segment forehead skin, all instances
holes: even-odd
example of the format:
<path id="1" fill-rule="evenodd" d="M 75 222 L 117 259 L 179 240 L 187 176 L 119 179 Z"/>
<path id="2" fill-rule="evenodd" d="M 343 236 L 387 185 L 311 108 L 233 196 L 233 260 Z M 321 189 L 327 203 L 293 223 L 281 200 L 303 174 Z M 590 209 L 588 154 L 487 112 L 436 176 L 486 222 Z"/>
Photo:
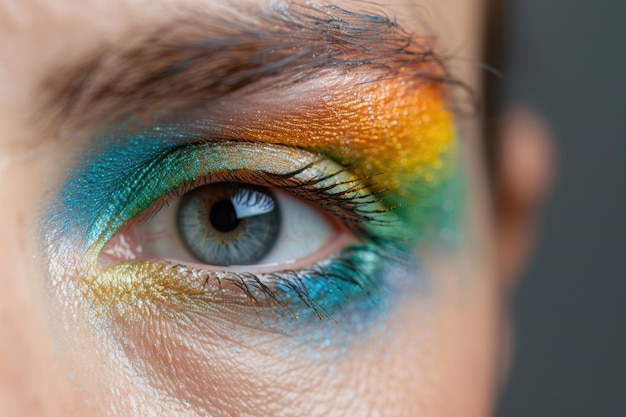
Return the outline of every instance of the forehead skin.
<path id="1" fill-rule="evenodd" d="M 113 365 L 101 363 L 83 332 L 57 320 L 64 314 L 52 307 L 43 281 L 41 262 L 34 254 L 41 253 L 35 237 L 42 187 L 56 183 L 66 170 L 63 149 L 46 139 L 38 114 L 44 101 L 42 85 L 54 69 L 77 62 L 104 45 L 114 48 L 125 43 L 136 32 L 167 23 L 172 17 L 172 10 L 208 10 L 212 13 L 235 13 L 253 3 L 265 7 L 269 2 L 205 0 L 189 1 L 114 0 L 110 1 L 32 0 L 0 0 L 0 202 L 0 397 L 0 416 L 159 415 L 197 415 L 173 408 L 144 393 L 132 378 L 117 378 Z M 390 357 L 406 355 L 414 367 L 408 370 L 404 361 L 383 361 L 365 351 L 337 367 L 328 387 L 312 385 L 309 392 L 293 392 L 289 399 L 271 393 L 245 392 L 247 396 L 266 395 L 264 410 L 276 415 L 289 415 L 284 409 L 296 410 L 303 398 L 319 405 L 300 415 L 329 415 L 326 405 L 335 407 L 335 415 L 479 416 L 488 415 L 493 398 L 497 313 L 490 262 L 480 262 L 487 252 L 468 264 L 468 273 L 480 277 L 471 288 L 456 289 L 456 278 L 442 281 L 443 304 L 429 335 L 421 334 L 419 328 L 408 329 L 402 336 L 390 341 L 387 351 Z M 406 29 L 436 35 L 440 50 L 461 59 L 451 62 L 453 76 L 480 90 L 478 66 L 467 62 L 479 62 L 483 3 L 479 0 L 445 0 L 381 1 L 380 7 L 357 1 L 333 1 L 346 9 L 385 10 L 390 15 L 397 13 L 398 20 Z M 475 154 L 476 135 L 471 126 L 466 126 L 464 151 L 474 193 L 481 196 L 477 173 L 479 161 Z M 237 408 L 233 398 L 246 387 L 229 387 L 226 380 L 223 395 L 232 415 L 256 415 L 252 409 Z M 360 402 L 348 401 L 344 386 L 357 386 Z M 75 339 L 75 347 L 67 354 L 58 334 Z M 425 340 L 425 348 L 411 350 L 417 340 Z M 483 231 L 475 238 L 485 247 Z M 455 275 L 444 267 L 439 273 Z M 475 223 L 482 225 L 485 221 L 482 216 Z"/>

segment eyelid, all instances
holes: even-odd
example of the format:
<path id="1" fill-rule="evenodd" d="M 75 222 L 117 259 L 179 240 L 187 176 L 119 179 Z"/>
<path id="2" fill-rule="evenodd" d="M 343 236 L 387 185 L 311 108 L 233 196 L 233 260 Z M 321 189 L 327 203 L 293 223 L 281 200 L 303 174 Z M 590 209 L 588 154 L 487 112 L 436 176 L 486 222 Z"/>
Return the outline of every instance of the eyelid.
<path id="1" fill-rule="evenodd" d="M 114 188 L 112 196 L 87 229 L 88 256 L 96 262 L 88 266 L 89 274 L 97 278 L 98 294 L 110 294 L 117 299 L 144 300 L 147 304 L 123 301 L 127 308 L 140 310 L 156 300 L 189 304 L 189 309 L 213 308 L 217 305 L 239 305 L 243 307 L 286 307 L 300 305 L 319 318 L 328 317 L 346 301 L 372 299 L 380 296 L 383 273 L 391 264 L 407 264 L 406 242 L 398 242 L 402 224 L 376 188 L 371 193 L 367 184 L 343 166 L 318 154 L 291 147 L 250 142 L 204 142 L 171 149 L 126 172 L 126 176 Z M 209 270 L 162 259 L 118 263 L 104 269 L 97 262 L 107 243 L 123 228 L 143 213 L 150 216 L 150 207 L 199 185 L 212 178 L 229 179 L 238 182 L 264 182 L 313 202 L 339 219 L 360 238 L 315 264 L 302 268 L 268 272 Z M 93 301 L 108 308 L 106 298 Z M 227 283 L 229 291 L 223 292 L 222 282 Z"/>
<path id="2" fill-rule="evenodd" d="M 352 202 L 350 207 L 341 212 L 332 213 L 347 223 L 361 224 L 366 220 L 364 234 L 392 236 L 395 219 L 390 209 L 355 176 L 335 162 L 303 150 L 277 145 L 234 142 L 216 143 L 211 142 L 177 148 L 145 165 L 137 176 L 127 180 L 121 192 L 111 199 L 87 231 L 87 244 L 100 250 L 127 222 L 146 210 L 161 197 L 187 191 L 214 175 L 233 179 L 237 172 L 247 173 L 250 182 L 264 182 L 285 189 L 300 190 L 300 196 L 312 202 L 312 195 L 306 194 L 315 191 L 326 193 L 326 200 L 314 202 L 324 209 L 338 208 L 337 200 Z M 157 175 L 153 172 L 157 169 L 168 172 Z M 308 182 L 309 190 L 301 185 Z M 238 177 L 236 181 L 246 181 Z"/>

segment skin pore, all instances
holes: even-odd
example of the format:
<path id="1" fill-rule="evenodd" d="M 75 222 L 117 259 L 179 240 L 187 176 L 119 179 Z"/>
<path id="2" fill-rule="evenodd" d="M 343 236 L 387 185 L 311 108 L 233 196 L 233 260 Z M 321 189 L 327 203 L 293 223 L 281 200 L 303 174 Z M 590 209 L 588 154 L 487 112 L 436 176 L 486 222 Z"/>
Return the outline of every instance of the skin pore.
<path id="1" fill-rule="evenodd" d="M 498 192 L 506 202 L 494 217 L 481 152 L 479 123 L 453 115 L 457 81 L 479 92 L 483 5 L 478 1 L 458 0 L 378 3 L 350 1 L 300 3 L 191 1 L 34 2 L 0 1 L 0 324 L 0 416 L 244 415 L 249 416 L 489 416 L 507 353 L 506 297 L 529 248 L 529 230 L 549 174 L 545 133 L 534 118 L 516 113 L 502 123 Z M 164 205 L 159 198 L 172 192 L 172 206 L 190 188 L 225 180 L 262 186 L 295 185 L 284 178 L 299 180 L 298 196 L 320 212 L 319 196 L 335 201 L 332 224 L 359 244 L 342 262 L 350 267 L 335 281 L 298 277 L 310 291 L 304 295 L 295 288 L 269 293 L 253 278 L 224 279 L 219 268 L 205 282 L 188 269 L 157 262 L 123 263 L 102 272 L 99 253 L 114 236 L 142 236 L 132 228 L 145 210 Z M 385 220 L 404 227 L 388 230 L 351 213 L 350 201 L 365 201 Z M 310 26 L 330 16 L 344 18 L 343 25 Z M 344 188 L 323 187 L 322 177 L 341 178 Z M 293 65 L 291 50 L 310 47 Z M 198 57 L 187 55 L 192 45 L 205 52 Z M 294 9 L 306 16 L 294 26 Z M 534 161 L 533 176 L 521 159 Z M 332 50 L 330 59 L 313 58 Z"/>

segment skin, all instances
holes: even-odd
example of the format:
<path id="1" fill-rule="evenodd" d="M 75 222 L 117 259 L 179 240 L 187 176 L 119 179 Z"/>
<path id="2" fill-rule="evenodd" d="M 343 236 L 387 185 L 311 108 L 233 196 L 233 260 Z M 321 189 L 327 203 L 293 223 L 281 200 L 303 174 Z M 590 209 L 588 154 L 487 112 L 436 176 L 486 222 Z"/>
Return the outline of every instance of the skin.
<path id="1" fill-rule="evenodd" d="M 234 341 L 214 337 L 205 339 L 202 345 L 175 328 L 164 330 L 165 336 L 142 330 L 126 329 L 134 347 L 124 355 L 130 362 L 143 360 L 149 373 L 139 376 L 112 359 L 110 351 L 71 308 L 72 301 L 50 290 L 38 228 L 45 193 L 58 186 L 72 162 L 60 141 L 40 139 L 47 134 L 31 110 L 40 103 L 42 81 L 59 60 L 75 61 L 103 42 L 114 42 L 134 28 L 162 21 L 169 2 L 59 2 L 0 1 L 0 246 L 0 416 L 231 415 L 300 415 L 479 416 L 489 416 L 511 348 L 506 306 L 509 294 L 530 250 L 536 215 L 551 175 L 549 136 L 537 118 L 518 109 L 502 119 L 496 185 L 489 191 L 480 150 L 481 127 L 472 119 L 462 121 L 463 142 L 461 148 L 469 201 L 463 221 L 473 239 L 450 258 L 425 260 L 434 279 L 428 292 L 412 294 L 385 329 L 374 328 L 366 341 L 352 342 L 348 354 L 322 353 L 319 361 L 311 361 L 310 348 L 295 347 L 289 356 L 277 353 L 289 340 L 269 334 L 261 339 L 242 338 L 243 352 L 235 355 L 228 348 Z M 437 34 L 441 48 L 467 59 L 450 62 L 454 76 L 480 91 L 479 66 L 462 62 L 479 62 L 481 52 L 482 4 L 478 1 L 456 0 L 420 0 L 421 19 Z M 389 2 L 408 28 L 422 30 L 411 3 Z M 196 355 L 182 354 L 184 341 Z M 218 9 L 218 1 L 204 0 L 205 5 Z M 181 391 L 176 371 L 186 380 Z M 166 351 L 154 346 L 163 341 Z M 355 2 L 341 2 L 347 8 Z"/>

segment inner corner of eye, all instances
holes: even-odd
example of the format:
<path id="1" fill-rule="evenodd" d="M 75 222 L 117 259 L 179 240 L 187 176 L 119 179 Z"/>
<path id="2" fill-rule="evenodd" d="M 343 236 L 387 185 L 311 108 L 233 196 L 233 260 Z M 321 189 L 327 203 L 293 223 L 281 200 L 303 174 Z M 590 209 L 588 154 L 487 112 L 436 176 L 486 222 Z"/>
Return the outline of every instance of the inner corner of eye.
<path id="1" fill-rule="evenodd" d="M 254 273 L 274 272 L 286 269 L 303 269 L 326 259 L 358 240 L 339 219 L 312 203 L 282 190 L 252 184 L 228 182 L 214 182 L 193 189 L 161 205 L 159 209 L 139 221 L 131 221 L 107 242 L 100 254 L 100 265 L 105 267 L 128 262 L 151 261 L 163 261 L 173 264 L 182 264 L 191 268 L 217 271 L 238 270 Z"/>

